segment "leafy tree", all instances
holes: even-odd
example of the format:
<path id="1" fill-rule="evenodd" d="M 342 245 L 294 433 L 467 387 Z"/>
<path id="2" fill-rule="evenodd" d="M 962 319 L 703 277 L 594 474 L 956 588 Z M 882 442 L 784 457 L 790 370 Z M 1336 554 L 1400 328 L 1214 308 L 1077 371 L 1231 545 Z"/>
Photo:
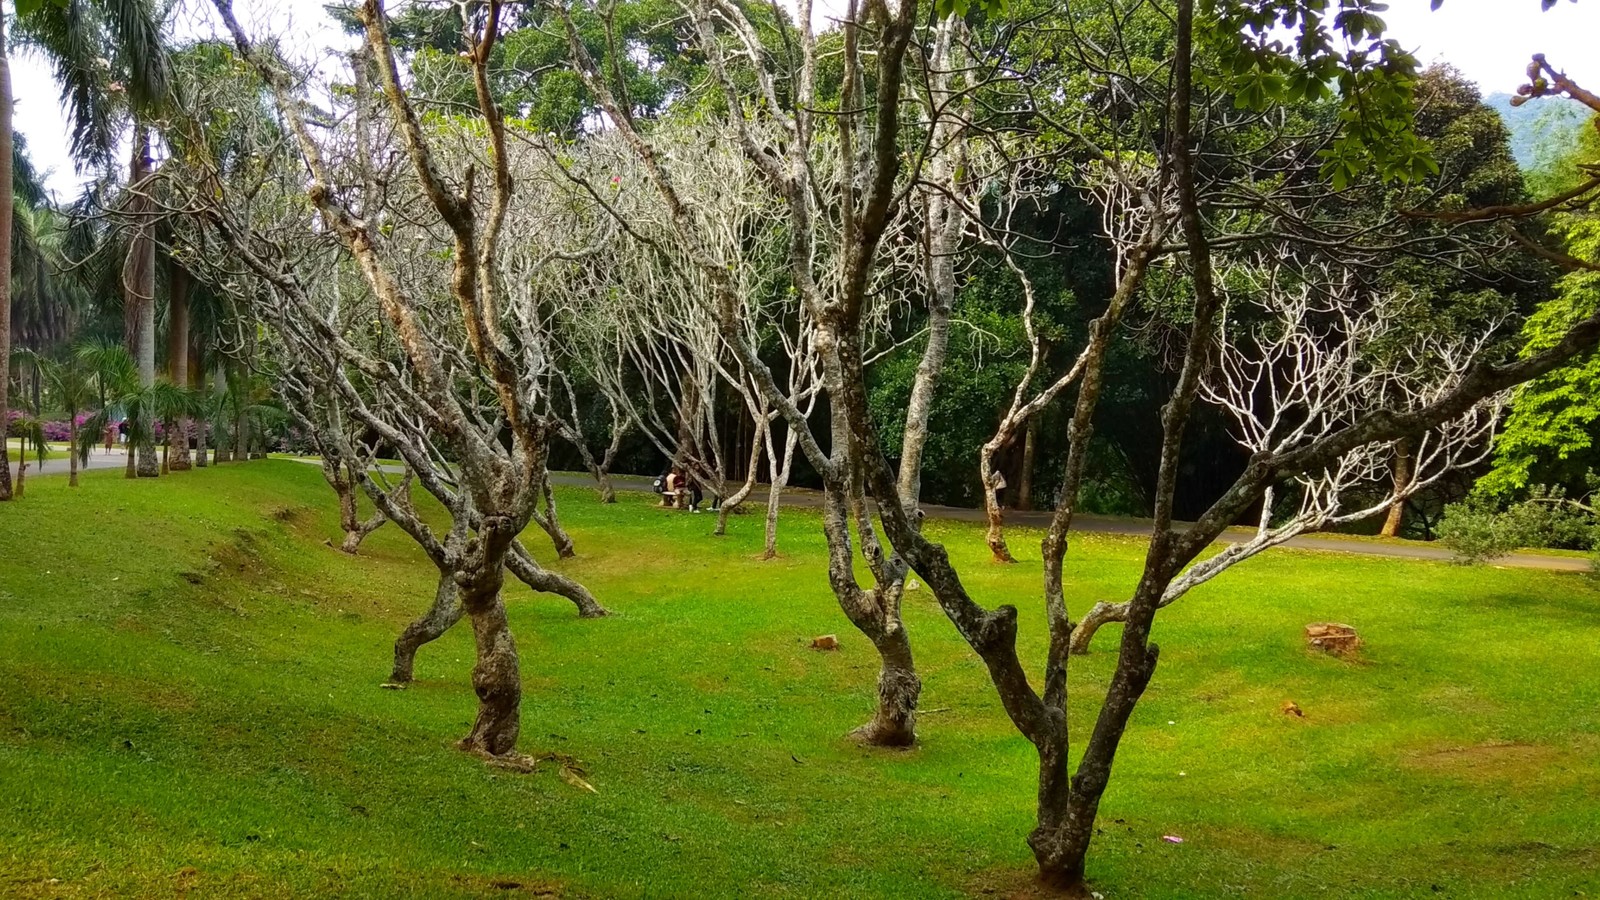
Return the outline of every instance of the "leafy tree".
<path id="1" fill-rule="evenodd" d="M 1600 426 L 1600 360 L 1590 356 L 1520 387 L 1497 442 L 1494 468 L 1478 482 L 1478 492 L 1503 502 L 1519 496 L 1537 484 L 1557 485 L 1569 490 L 1581 488 L 1590 470 L 1600 470 L 1600 446 L 1596 446 L 1596 433 Z M 1559 279 L 1556 294 L 1528 318 L 1523 329 L 1525 355 L 1548 347 L 1565 328 L 1600 309 L 1600 272 L 1580 266 Z M 1563 244 L 1565 256 L 1578 260 L 1600 259 L 1600 216 L 1582 208 L 1558 215 L 1549 233 Z M 1580 187 L 1592 176 L 1582 167 L 1600 151 L 1600 132 L 1590 127 L 1565 158 L 1537 175 L 1547 193 L 1558 194 Z"/>
<path id="2" fill-rule="evenodd" d="M 156 287 L 155 245 L 150 230 L 154 209 L 144 189 L 152 167 L 152 126 L 169 99 L 171 69 L 162 37 L 162 17 L 170 9 L 152 0 L 19 0 L 17 12 L 18 36 L 47 59 L 61 88 L 61 100 L 68 113 L 73 153 L 82 166 L 109 167 L 120 136 L 132 133 L 126 206 L 135 223 L 123 272 L 123 283 L 129 295 L 130 342 L 138 361 L 142 383 L 148 387 L 155 379 L 155 328 L 154 307 Z M 153 450 L 138 461 L 141 476 L 159 474 Z M 3 115 L 10 117 L 9 96 L 0 95 L 6 106 Z"/>

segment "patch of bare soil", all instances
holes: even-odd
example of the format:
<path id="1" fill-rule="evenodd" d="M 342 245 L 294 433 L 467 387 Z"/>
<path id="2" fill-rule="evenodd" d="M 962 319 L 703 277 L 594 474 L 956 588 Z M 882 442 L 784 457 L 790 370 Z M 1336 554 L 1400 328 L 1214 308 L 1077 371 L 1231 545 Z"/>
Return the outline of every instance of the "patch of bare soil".
<path id="1" fill-rule="evenodd" d="M 559 885 L 544 880 L 510 875 L 484 876 L 459 875 L 453 876 L 452 880 L 463 888 L 482 896 L 492 896 L 546 898 L 554 899 L 562 897 L 563 893 Z"/>
<path id="2" fill-rule="evenodd" d="M 1554 748 L 1530 743 L 1503 741 L 1487 741 L 1476 745 L 1448 747 L 1413 754 L 1405 761 L 1413 768 L 1477 780 L 1520 779 L 1538 775 L 1554 762 L 1559 754 Z"/>
<path id="3" fill-rule="evenodd" d="M 1026 869 L 998 869 L 979 873 L 964 888 L 971 896 L 985 900 L 1091 900 L 1094 896 L 1089 888 L 1083 887 L 1070 891 L 1051 887 L 1040 882 L 1037 871 L 1031 867 Z"/>

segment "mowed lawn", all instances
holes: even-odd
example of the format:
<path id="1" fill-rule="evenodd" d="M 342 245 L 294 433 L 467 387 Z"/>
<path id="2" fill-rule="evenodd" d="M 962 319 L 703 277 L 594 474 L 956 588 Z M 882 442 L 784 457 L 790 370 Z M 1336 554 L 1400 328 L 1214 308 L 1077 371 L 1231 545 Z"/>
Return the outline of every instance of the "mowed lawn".
<path id="1" fill-rule="evenodd" d="M 337 535 L 332 498 L 314 467 L 274 459 L 137 482 L 95 471 L 73 492 L 61 476 L 30 478 L 25 502 L 0 506 L 0 897 L 916 897 L 1007 896 L 1027 886 L 1036 759 L 1002 714 L 984 671 L 923 590 L 909 594 L 906 613 L 925 684 L 920 746 L 911 752 L 865 751 L 843 737 L 871 713 L 875 655 L 843 618 L 826 586 L 815 514 L 786 511 L 780 561 L 760 562 L 760 518 L 736 517 L 727 538 L 712 538 L 713 517 L 656 510 L 639 494 L 607 508 L 580 489 L 559 496 L 581 556 L 558 567 L 582 579 L 617 616 L 583 622 L 566 602 L 513 585 L 507 594 L 525 675 L 522 749 L 576 759 L 597 793 L 568 784 L 552 761 L 530 776 L 497 771 L 451 748 L 473 717 L 470 632 L 463 625 L 421 653 L 413 689 L 382 691 L 395 633 L 432 598 L 434 572 L 400 532 L 384 528 L 352 559 L 324 545 Z M 1600 894 L 1600 591 L 1581 576 L 1275 550 L 1194 592 L 1158 620 L 1161 664 L 1124 740 L 1089 869 L 1105 897 L 1556 897 Z M 1027 658 L 1043 659 L 1037 535 L 1014 534 L 1022 565 L 991 565 L 976 527 L 932 522 L 981 600 L 1020 607 Z M 1081 535 L 1073 545 L 1072 608 L 1125 595 L 1140 562 L 1139 540 Z M 1084 735 L 1114 659 L 1115 627 L 1073 668 L 1072 709 Z M 1368 642 L 1358 661 L 1340 661 L 1304 648 L 1305 623 L 1350 622 Z M 838 633 L 839 653 L 809 650 L 811 637 Z M 550 545 L 534 531 L 528 545 L 547 561 Z"/>

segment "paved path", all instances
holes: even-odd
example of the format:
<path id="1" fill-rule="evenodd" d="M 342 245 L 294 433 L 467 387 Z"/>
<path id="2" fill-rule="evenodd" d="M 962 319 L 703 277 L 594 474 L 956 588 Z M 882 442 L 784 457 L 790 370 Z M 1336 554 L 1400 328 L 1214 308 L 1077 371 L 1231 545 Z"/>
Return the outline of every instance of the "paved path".
<path id="1" fill-rule="evenodd" d="M 120 447 L 107 452 L 102 445 L 92 450 L 87 465 L 80 465 L 79 471 L 113 468 L 123 468 L 126 464 L 126 452 Z M 28 459 L 27 478 L 69 473 L 70 466 L 67 458 L 47 459 L 42 468 L 31 454 Z M 13 464 L 13 479 L 15 476 L 16 450 L 14 446 L 9 453 Z M 66 449 L 66 443 L 50 445 L 53 451 L 60 451 Z"/>
<path id="2" fill-rule="evenodd" d="M 1441 561 L 1453 560 L 1453 552 L 1440 546 L 1415 542 L 1384 541 L 1315 534 L 1296 537 L 1283 546 L 1306 550 L 1349 553 L 1381 557 Z M 1073 531 L 1134 536 L 1149 535 L 1150 520 L 1086 515 L 1074 516 Z M 1577 572 L 1590 570 L 1588 558 L 1519 553 L 1494 561 L 1495 566 Z M 932 518 L 981 523 L 986 521 L 983 510 L 927 504 L 922 509 Z M 1006 512 L 1007 525 L 1046 528 L 1052 515 L 1046 511 L 1011 511 Z M 88 469 L 119 468 L 126 465 L 125 451 L 97 449 L 91 454 Z M 785 491 L 781 500 L 786 506 L 817 507 L 821 504 L 818 492 L 792 488 Z M 615 489 L 638 492 L 651 491 L 651 478 L 643 476 L 613 475 Z M 588 474 L 557 472 L 550 474 L 555 484 L 576 487 L 594 487 L 594 481 Z M 67 473 L 67 460 L 49 460 L 42 471 L 30 463 L 29 478 Z M 758 485 L 745 503 L 757 508 L 766 505 L 768 486 Z M 1250 531 L 1236 528 L 1224 534 L 1219 540 L 1230 543 L 1248 539 Z M 313 458 L 283 457 L 314 466 L 319 461 Z M 396 466 L 384 466 L 385 470 L 402 471 Z"/>
<path id="3" fill-rule="evenodd" d="M 1453 560 L 1454 552 L 1439 546 L 1416 542 L 1382 541 L 1330 535 L 1304 535 L 1287 541 L 1283 546 L 1309 550 L 1351 553 L 1384 557 L 1441 561 Z M 1148 537 L 1152 524 L 1151 520 L 1077 514 L 1073 521 L 1073 531 Z M 1565 571 L 1587 571 L 1590 567 L 1588 559 L 1528 553 L 1519 553 L 1494 561 L 1497 566 Z M 986 514 L 980 509 L 925 504 L 921 508 L 929 517 L 986 524 Z M 1007 510 L 1006 525 L 1047 529 L 1052 512 Z M 781 498 L 784 505 L 819 507 L 822 497 L 816 491 L 787 489 Z M 652 479 L 642 476 L 612 476 L 617 490 L 650 491 Z M 551 473 L 552 481 L 561 485 L 593 487 L 595 483 L 590 475 L 579 473 Z M 767 501 L 769 487 L 758 484 L 745 503 L 763 508 Z M 1231 529 L 1218 540 L 1229 543 L 1247 540 L 1252 533 L 1245 529 Z"/>

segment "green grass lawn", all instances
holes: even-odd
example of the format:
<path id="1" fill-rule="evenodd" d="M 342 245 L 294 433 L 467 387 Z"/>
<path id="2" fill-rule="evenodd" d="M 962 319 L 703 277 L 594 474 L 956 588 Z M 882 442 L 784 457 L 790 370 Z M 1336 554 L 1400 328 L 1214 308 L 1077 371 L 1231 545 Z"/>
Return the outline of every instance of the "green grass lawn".
<path id="1" fill-rule="evenodd" d="M 495 771 L 451 748 L 473 716 L 470 633 L 463 626 L 421 652 L 412 690 L 383 691 L 394 633 L 432 598 L 433 570 L 395 528 L 380 530 L 353 559 L 323 544 L 337 534 L 332 498 L 313 466 L 270 460 L 131 482 L 114 471 L 90 472 L 75 492 L 60 478 L 30 479 L 26 501 L 0 506 L 0 897 L 926 897 L 1007 896 L 1028 882 L 1035 758 L 1000 711 L 983 669 L 923 591 L 909 594 L 906 614 L 925 684 L 920 747 L 905 753 L 862 750 L 842 737 L 871 712 L 875 655 L 841 616 L 826 586 L 814 513 L 785 511 L 782 560 L 758 562 L 760 519 L 736 518 L 727 539 L 709 536 L 714 518 L 657 510 L 640 494 L 607 508 L 576 488 L 560 496 L 581 557 L 562 564 L 619 615 L 581 622 L 566 602 L 515 587 L 508 596 L 526 682 L 522 749 L 577 758 L 598 793 L 568 785 L 551 764 L 531 776 Z M 1561 897 L 1600 893 L 1600 592 L 1581 576 L 1275 550 L 1193 593 L 1158 620 L 1162 664 L 1127 733 L 1090 862 L 1092 882 L 1108 897 Z M 992 566 L 976 526 L 930 521 L 985 602 L 1020 606 L 1028 659 L 1043 658 L 1036 533 L 1013 536 L 1024 564 Z M 1137 540 L 1083 535 L 1075 541 L 1074 609 L 1127 592 L 1141 559 Z M 1352 663 L 1306 651 L 1301 628 L 1324 619 L 1355 624 L 1368 644 Z M 1113 628 L 1096 656 L 1074 663 L 1073 708 L 1083 731 L 1112 665 Z M 839 633 L 842 651 L 818 654 L 806 645 L 817 634 Z"/>
<path id="2" fill-rule="evenodd" d="M 46 461 L 57 460 L 68 460 L 68 442 L 46 442 Z M 7 441 L 8 452 L 10 461 L 13 467 L 22 451 L 22 439 L 12 438 Z M 27 458 L 30 474 L 39 472 L 37 452 L 30 444 L 27 451 Z"/>

